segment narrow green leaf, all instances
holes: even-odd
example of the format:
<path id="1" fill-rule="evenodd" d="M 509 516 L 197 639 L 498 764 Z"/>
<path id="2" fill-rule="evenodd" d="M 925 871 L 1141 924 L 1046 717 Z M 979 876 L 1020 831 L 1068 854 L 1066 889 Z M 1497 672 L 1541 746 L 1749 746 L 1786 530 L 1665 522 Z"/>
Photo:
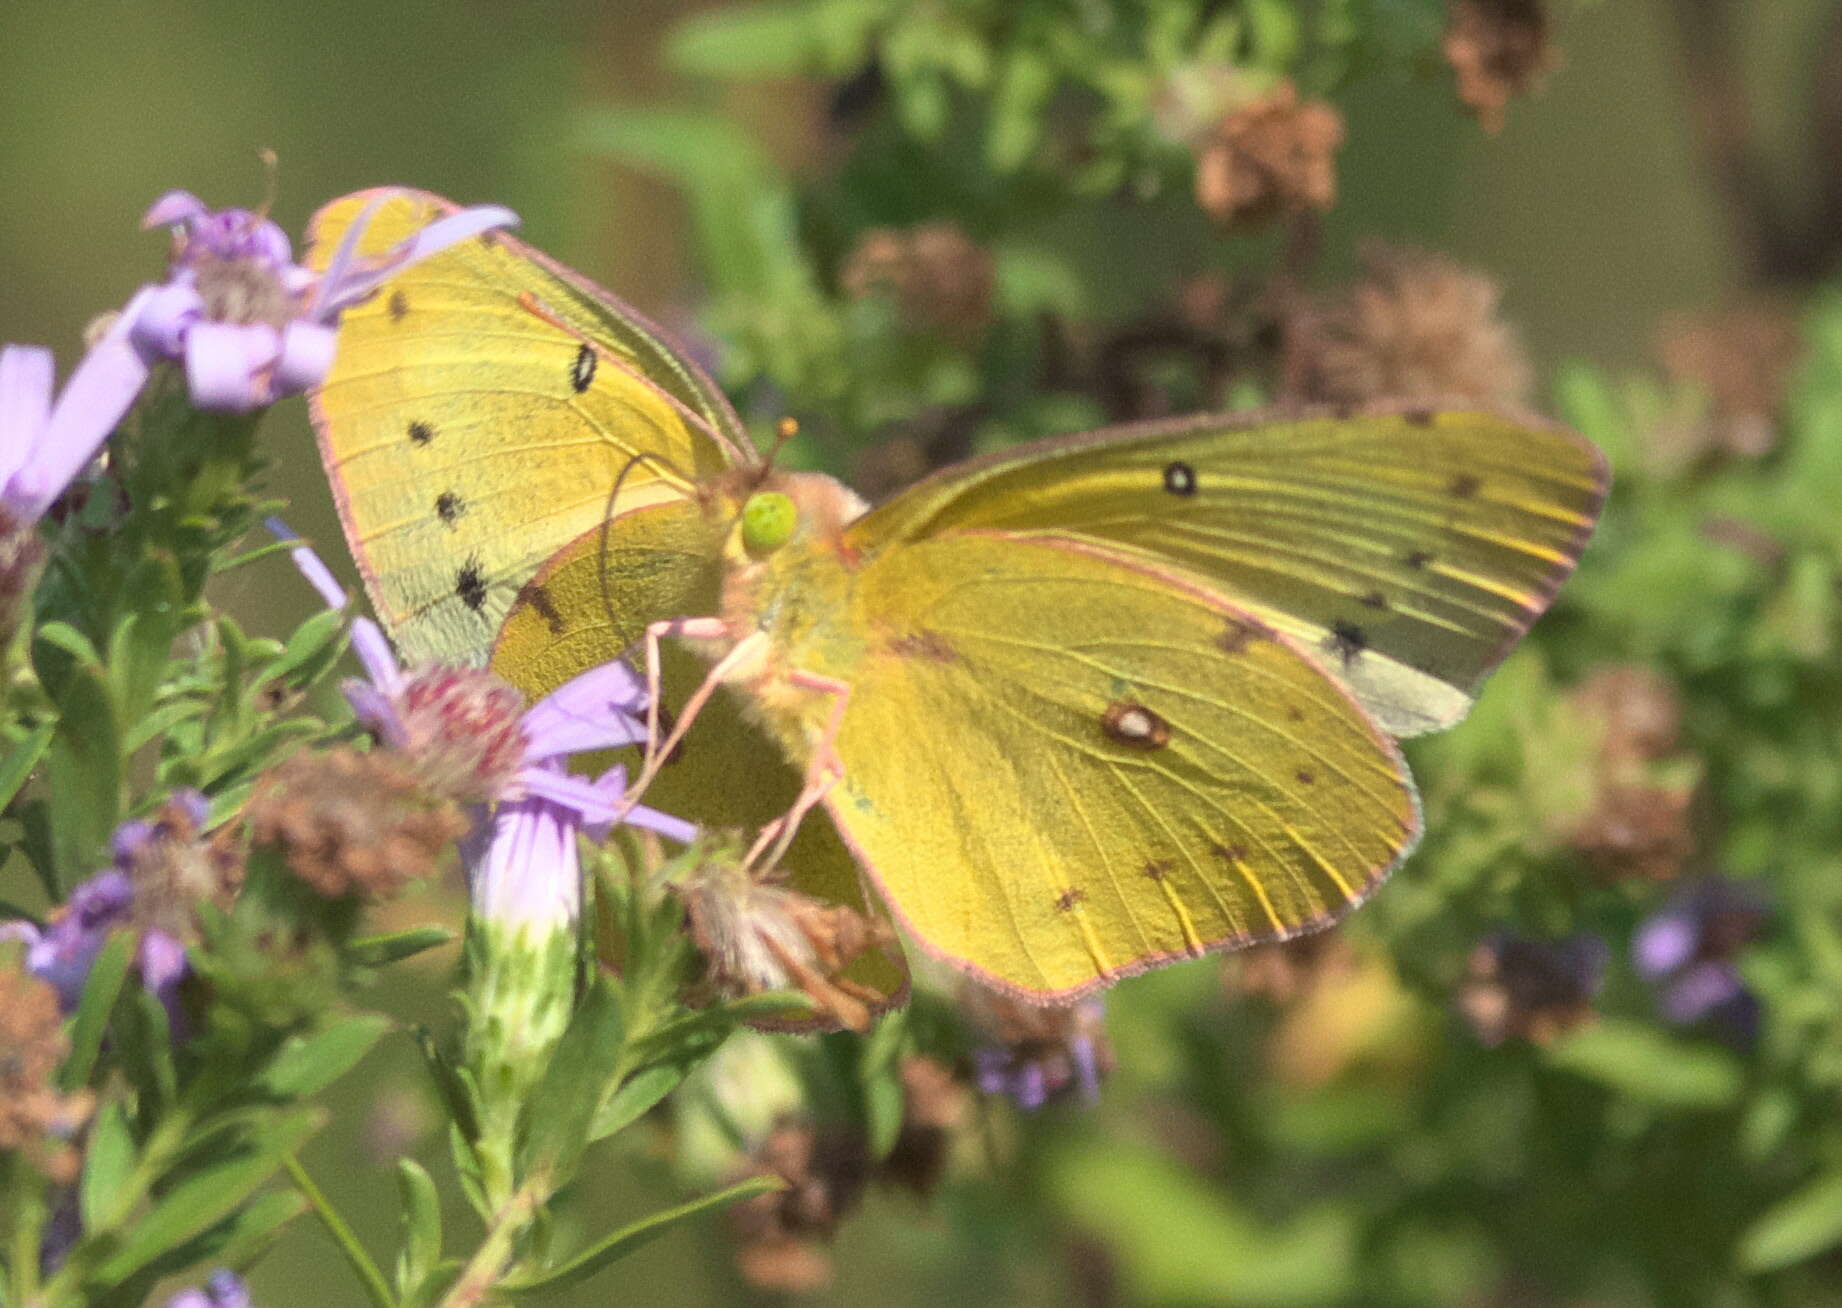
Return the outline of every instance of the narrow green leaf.
<path id="1" fill-rule="evenodd" d="M 122 1215 L 118 1210 L 123 1184 L 133 1170 L 136 1149 L 121 1102 L 109 1101 L 102 1106 L 91 1129 L 79 1187 L 79 1209 L 84 1230 L 96 1231 L 110 1229 Z"/>
<path id="2" fill-rule="evenodd" d="M 1634 1021 L 1606 1018 L 1581 1029 L 1548 1049 L 1546 1057 L 1549 1065 L 1591 1079 L 1635 1099 L 1662 1106 L 1687 1109 L 1718 1109 L 1732 1104 L 1743 1088 L 1743 1071 L 1737 1058 L 1726 1050 L 1703 1042 L 1681 1039 Z"/>
<path id="3" fill-rule="evenodd" d="M 67 1093 L 86 1084 L 94 1067 L 109 1021 L 133 960 L 137 939 L 135 932 L 123 930 L 111 933 L 93 963 L 71 1025 L 71 1050 L 60 1070 L 59 1083 Z"/>
<path id="4" fill-rule="evenodd" d="M 397 1287 L 400 1297 L 410 1297 L 428 1279 L 440 1261 L 442 1238 L 439 1193 L 425 1169 L 411 1159 L 402 1159 L 397 1163 L 396 1175 L 401 1205 L 402 1248 L 397 1265 Z"/>
<path id="5" fill-rule="evenodd" d="M 107 840 L 121 818 L 122 753 L 118 717 L 106 676 L 97 666 L 87 665 L 74 669 L 59 688 L 57 699 L 61 720 L 46 754 L 45 797 L 49 812 L 52 849 L 59 882 L 71 886 L 95 869 Z"/>
<path id="6" fill-rule="evenodd" d="M 393 1299 L 382 1273 L 351 1227 L 331 1204 L 290 1150 L 282 1161 L 299 1192 L 312 1207 L 316 1215 L 364 1286 L 374 1308 L 393 1308 Z"/>
<path id="7" fill-rule="evenodd" d="M 44 722 L 29 731 L 0 762 L 0 811 L 10 804 L 41 759 L 56 731 L 56 722 Z"/>
<path id="8" fill-rule="evenodd" d="M 312 1109 L 279 1116 L 267 1129 L 254 1136 L 245 1147 L 214 1166 L 198 1172 L 165 1193 L 126 1236 L 120 1247 L 95 1270 L 95 1282 L 103 1286 L 119 1283 L 150 1262 L 213 1226 L 247 1200 L 319 1127 L 322 1115 Z"/>
<path id="9" fill-rule="evenodd" d="M 254 1082 L 257 1091 L 286 1102 L 316 1094 L 349 1072 L 392 1025 L 388 1019 L 373 1015 L 339 1016 L 329 1027 L 313 1035 L 289 1037 Z"/>
<path id="10" fill-rule="evenodd" d="M 540 1291 L 552 1291 L 582 1282 L 615 1261 L 688 1219 L 709 1210 L 784 1188 L 785 1182 L 777 1176 L 756 1176 L 674 1208 L 646 1217 L 603 1238 L 563 1265 L 536 1278 L 503 1283 L 500 1292 L 521 1296 Z"/>
<path id="11" fill-rule="evenodd" d="M 553 1054 L 541 1084 L 532 1095 L 521 1120 L 523 1170 L 526 1174 L 548 1169 L 559 1182 L 571 1168 L 585 1146 L 595 1110 L 624 1051 L 624 1020 L 619 1001 L 608 984 L 599 980 L 590 987 Z"/>
<path id="12" fill-rule="evenodd" d="M 599 1140 L 622 1130 L 637 1120 L 674 1090 L 686 1077 L 690 1067 L 680 1064 L 663 1064 L 647 1068 L 626 1081 L 598 1114 L 590 1131 L 589 1140 Z"/>
<path id="13" fill-rule="evenodd" d="M 449 943 L 457 937 L 455 932 L 439 926 L 424 926 L 352 940 L 345 948 L 346 958 L 353 964 L 365 967 L 381 967 Z"/>
<path id="14" fill-rule="evenodd" d="M 1742 1269 L 1753 1274 L 1784 1268 L 1842 1244 L 1842 1172 L 1831 1172 L 1813 1180 L 1767 1209 L 1745 1232 L 1738 1245 L 1738 1260 Z"/>

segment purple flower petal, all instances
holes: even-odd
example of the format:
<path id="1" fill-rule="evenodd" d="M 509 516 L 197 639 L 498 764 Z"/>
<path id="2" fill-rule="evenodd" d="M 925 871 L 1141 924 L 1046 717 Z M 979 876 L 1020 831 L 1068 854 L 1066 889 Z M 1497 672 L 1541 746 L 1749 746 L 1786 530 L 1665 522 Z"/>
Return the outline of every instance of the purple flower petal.
<path id="1" fill-rule="evenodd" d="M 1716 1009 L 1733 1001 L 1744 992 L 1744 986 L 1736 971 L 1728 964 L 1721 962 L 1708 962 L 1694 966 L 1683 973 L 1664 990 L 1660 1004 L 1665 1019 L 1676 1025 L 1688 1025 L 1706 1017 Z"/>
<path id="2" fill-rule="evenodd" d="M 410 743 L 409 734 L 393 696 L 372 682 L 349 678 L 341 688 L 358 722 L 371 732 L 385 746 L 396 749 L 406 749 Z"/>
<path id="3" fill-rule="evenodd" d="M 144 230 L 179 224 L 188 224 L 209 212 L 204 203 L 191 193 L 183 190 L 173 190 L 160 197 L 145 213 L 141 225 Z"/>
<path id="4" fill-rule="evenodd" d="M 257 374 L 268 367 L 278 353 L 278 334 L 267 324 L 234 324 L 200 320 L 186 334 L 185 364 L 189 390 L 194 406 L 208 411 L 248 413 L 267 400 L 267 389 L 258 382 Z"/>
<path id="5" fill-rule="evenodd" d="M 607 795 L 594 783 L 584 778 L 565 773 L 550 765 L 534 764 L 521 769 L 518 775 L 518 786 L 523 796 L 542 798 L 569 810 L 585 822 L 607 822 L 613 820 L 619 812 L 618 798 Z"/>
<path id="6" fill-rule="evenodd" d="M 623 820 L 623 824 L 649 830 L 681 844 L 688 844 L 695 840 L 699 829 L 696 824 L 642 805 L 637 805 L 628 811 Z"/>
<path id="7" fill-rule="evenodd" d="M 329 609 L 342 609 L 347 601 L 346 594 L 329 569 L 312 548 L 279 517 L 272 515 L 264 519 L 264 525 L 273 537 L 282 542 L 297 542 L 289 554 L 297 569 L 316 591 Z"/>
<path id="8" fill-rule="evenodd" d="M 1665 912 L 1643 922 L 1633 942 L 1633 955 L 1638 971 L 1648 979 L 1656 979 L 1683 966 L 1696 951 L 1700 933 L 1696 924 L 1687 912 Z"/>
<path id="9" fill-rule="evenodd" d="M 56 989 L 64 1012 L 75 1010 L 91 968 L 111 931 L 128 923 L 133 903 L 133 887 L 127 876 L 116 870 L 99 874 L 76 887 L 60 916 L 48 926 L 27 952 L 27 969 Z"/>
<path id="10" fill-rule="evenodd" d="M 524 717 L 529 759 L 536 761 L 584 751 L 625 746 L 645 740 L 644 724 L 636 714 L 644 702 L 644 684 L 631 669 L 618 660 L 597 666 L 569 681 L 533 706 Z"/>
<path id="11" fill-rule="evenodd" d="M 136 295 L 70 376 L 47 417 L 43 432 L 26 461 L 9 480 L 0 499 L 21 516 L 37 518 L 86 466 L 132 404 L 147 377 L 149 366 L 129 342 L 129 334 L 148 294 L 144 290 Z"/>
<path id="12" fill-rule="evenodd" d="M 298 320 L 286 325 L 282 330 L 280 352 L 273 367 L 272 384 L 275 395 L 298 394 L 321 384 L 329 372 L 335 357 L 337 332 L 333 326 Z"/>
<path id="13" fill-rule="evenodd" d="M 392 250 L 376 265 L 360 266 L 352 256 L 340 261 L 348 243 L 355 251 L 357 234 L 373 209 L 382 201 L 382 197 L 372 202 L 350 230 L 321 282 L 321 289 L 313 311 L 316 319 L 325 322 L 351 305 L 365 299 L 404 268 L 491 229 L 518 225 L 518 216 L 510 210 L 499 206 L 475 206 L 449 215 L 425 227 Z"/>
<path id="14" fill-rule="evenodd" d="M 50 350 L 35 346 L 9 345 L 0 350 L 0 486 L 29 461 L 48 424 L 55 379 L 55 362 Z"/>
<path id="15" fill-rule="evenodd" d="M 353 620 L 351 632 L 352 647 L 367 675 L 375 686 L 385 695 L 394 696 L 400 692 L 404 678 L 387 641 L 378 625 L 365 617 Z"/>
<path id="16" fill-rule="evenodd" d="M 579 825 L 573 813 L 540 797 L 500 804 L 492 819 L 490 841 L 482 857 L 470 864 L 472 912 L 509 929 L 529 925 L 551 928 L 573 924 L 580 912 L 580 869 L 576 841 Z"/>
<path id="17" fill-rule="evenodd" d="M 183 353 L 187 332 L 203 317 L 204 305 L 202 298 L 189 280 L 172 282 L 148 288 L 130 329 L 131 341 L 145 355 L 161 359 L 177 358 Z"/>

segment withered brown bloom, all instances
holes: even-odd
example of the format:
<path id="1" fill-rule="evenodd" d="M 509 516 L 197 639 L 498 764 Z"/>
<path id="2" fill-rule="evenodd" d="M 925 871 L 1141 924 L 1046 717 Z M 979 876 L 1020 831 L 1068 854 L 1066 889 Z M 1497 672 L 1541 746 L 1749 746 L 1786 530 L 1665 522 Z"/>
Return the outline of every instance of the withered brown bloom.
<path id="1" fill-rule="evenodd" d="M 1782 301 L 1762 298 L 1715 310 L 1671 315 L 1663 320 L 1657 332 L 1656 353 L 1672 382 L 1694 388 L 1705 397 L 1708 408 L 1695 419 L 1676 423 L 1648 435 L 1654 462 L 1667 472 L 1712 455 L 1760 457 L 1776 447 L 1788 383 L 1802 356 L 1802 343 L 1795 306 Z"/>
<path id="2" fill-rule="evenodd" d="M 469 828 L 456 804 L 429 794 L 416 775 L 411 761 L 389 750 L 365 752 L 344 747 L 322 752 L 296 754 L 271 771 L 258 786 L 247 813 L 254 843 L 279 845 L 288 866 L 319 893 L 331 897 L 354 894 L 373 899 L 389 898 L 410 882 L 433 875 L 443 852 Z"/>
<path id="3" fill-rule="evenodd" d="M 792 1293 L 808 1293 L 824 1287 L 831 1279 L 831 1259 L 825 1246 L 842 1220 L 860 1201 L 871 1166 L 862 1132 L 847 1128 L 819 1128 L 803 1122 L 785 1122 L 775 1127 L 756 1149 L 745 1175 L 775 1174 L 787 1184 L 785 1189 L 747 1199 L 730 1210 L 730 1225 L 738 1241 L 737 1260 L 742 1276 L 757 1288 Z"/>
<path id="4" fill-rule="evenodd" d="M 1591 760 L 1595 796 L 1590 810 L 1567 835 L 1568 843 L 1604 877 L 1662 880 L 1678 877 L 1697 851 L 1692 819 L 1697 777 L 1681 747 L 1681 704 L 1676 688 L 1660 674 L 1638 665 L 1614 665 L 1595 672 L 1569 695 L 1569 703 L 1598 735 Z"/>
<path id="5" fill-rule="evenodd" d="M 1306 303 L 1294 311 L 1286 331 L 1283 390 L 1289 400 L 1354 405 L 1390 400 L 1469 401 L 1498 407 L 1524 404 L 1532 385 L 1532 370 L 1515 330 L 1498 315 L 1499 287 L 1487 276 L 1429 252 L 1372 244 L 1363 251 L 1361 278 L 1343 295 Z"/>
<path id="6" fill-rule="evenodd" d="M 68 1051 L 56 990 L 12 964 L 0 963 L 0 1150 L 16 1151 L 59 1184 L 74 1180 L 81 1161 L 70 1141 L 94 1109 L 94 1097 L 88 1090 L 67 1096 L 55 1090 L 55 1074 Z"/>
<path id="7" fill-rule="evenodd" d="M 1549 40 L 1549 21 L 1543 0 L 1452 0 L 1441 50 L 1455 73 L 1457 96 L 1488 132 L 1501 131 L 1508 102 L 1512 97 L 1537 89 L 1558 58 Z"/>
<path id="8" fill-rule="evenodd" d="M 839 275 L 840 288 L 852 299 L 863 299 L 878 293 L 892 294 L 910 330 L 932 331 L 960 344 L 972 344 L 983 334 L 991 319 L 995 274 L 992 255 L 951 222 L 933 222 L 907 229 L 882 227 L 865 230 L 845 260 Z"/>
<path id="9" fill-rule="evenodd" d="M 904 1116 L 895 1144 L 878 1168 L 879 1178 L 899 1184 L 924 1197 L 935 1191 L 947 1164 L 953 1133 L 966 1117 L 971 1104 L 968 1089 L 945 1063 L 923 1055 L 911 1055 L 902 1060 L 899 1071 L 904 1094 Z"/>
<path id="10" fill-rule="evenodd" d="M 707 982 L 721 993 L 734 997 L 795 988 L 812 1000 L 822 1020 L 850 1030 L 865 1031 L 889 998 L 847 974 L 855 961 L 876 951 L 905 974 L 906 965 L 890 923 L 844 904 L 821 901 L 785 885 L 767 871 L 744 867 L 739 858 L 716 851 L 673 886 L 684 905 L 692 938 L 705 961 Z"/>
<path id="11" fill-rule="evenodd" d="M 1348 975 L 1356 970 L 1360 962 L 1342 931 L 1331 929 L 1276 943 L 1254 946 L 1223 957 L 1224 985 L 1230 994 L 1260 998 L 1281 1006 L 1291 1003 L 1318 986 L 1325 978 Z"/>
<path id="12" fill-rule="evenodd" d="M 1195 189 L 1198 206 L 1220 225 L 1258 223 L 1282 214 L 1329 210 L 1336 198 L 1335 158 L 1346 137 L 1341 113 L 1325 101 L 1301 99 L 1293 83 L 1284 80 L 1260 98 L 1251 101 L 1225 115 L 1197 146 Z"/>

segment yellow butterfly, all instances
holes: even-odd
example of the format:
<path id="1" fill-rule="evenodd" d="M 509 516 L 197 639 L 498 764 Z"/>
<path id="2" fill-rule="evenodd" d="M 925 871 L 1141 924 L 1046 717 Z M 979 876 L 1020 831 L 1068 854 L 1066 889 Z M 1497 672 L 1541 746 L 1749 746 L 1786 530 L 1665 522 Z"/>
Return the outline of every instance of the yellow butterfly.
<path id="1" fill-rule="evenodd" d="M 805 822 L 784 859 L 797 886 L 861 905 L 857 865 L 922 947 L 990 986 L 1038 1002 L 1067 1002 L 1126 975 L 1173 960 L 1316 930 L 1358 905 L 1412 849 L 1422 830 L 1417 795 L 1394 738 L 1450 725 L 1571 572 L 1602 505 L 1608 474 L 1600 454 L 1574 433 L 1529 419 L 1430 409 L 1208 417 L 1130 427 L 1005 450 L 940 472 L 871 510 L 831 477 L 773 470 L 755 453 L 717 387 L 643 319 L 600 288 L 510 237 L 493 233 L 411 267 L 343 320 L 337 362 L 313 408 L 343 523 L 378 612 L 410 658 L 481 659 L 533 696 L 633 647 L 652 624 L 677 618 L 724 683 L 646 799 L 714 826 L 766 824 L 835 765 L 822 820 Z M 381 250 L 454 207 L 434 195 L 399 191 L 374 215 L 362 248 Z M 337 200 L 314 220 L 314 260 L 323 260 L 373 194 Z M 696 666 L 667 653 L 667 701 L 699 682 Z M 764 734 L 788 763 L 765 763 Z"/>

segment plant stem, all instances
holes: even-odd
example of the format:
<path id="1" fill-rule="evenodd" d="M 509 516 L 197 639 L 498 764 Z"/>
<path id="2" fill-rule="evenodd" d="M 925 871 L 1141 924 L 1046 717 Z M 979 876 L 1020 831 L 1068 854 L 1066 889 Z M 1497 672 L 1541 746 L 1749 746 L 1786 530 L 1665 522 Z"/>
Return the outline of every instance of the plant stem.
<path id="1" fill-rule="evenodd" d="M 359 1241 L 354 1232 L 328 1200 L 295 1156 L 289 1155 L 283 1161 L 297 1189 L 307 1200 L 364 1285 L 371 1302 L 378 1308 L 393 1308 L 395 1299 L 382 1273 Z"/>
<path id="2" fill-rule="evenodd" d="M 497 1212 L 479 1248 L 438 1308 L 477 1308 L 509 1270 L 513 1246 L 541 1207 L 548 1193 L 548 1184 L 541 1178 L 531 1178 L 513 1192 Z"/>

